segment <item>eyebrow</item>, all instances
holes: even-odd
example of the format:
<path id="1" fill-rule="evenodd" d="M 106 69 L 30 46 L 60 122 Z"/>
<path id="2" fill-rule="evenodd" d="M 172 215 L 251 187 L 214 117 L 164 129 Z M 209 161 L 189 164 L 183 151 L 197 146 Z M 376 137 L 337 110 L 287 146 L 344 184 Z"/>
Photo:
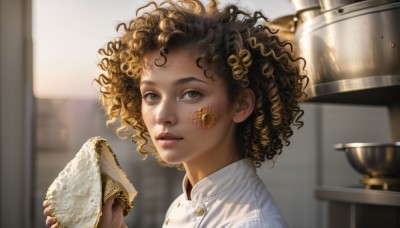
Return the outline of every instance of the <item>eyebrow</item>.
<path id="1" fill-rule="evenodd" d="M 175 84 L 173 85 L 180 85 L 189 83 L 195 81 L 193 82 L 198 82 L 209 85 L 208 84 L 208 83 L 198 78 L 193 76 L 189 76 L 189 77 L 182 78 L 173 83 Z M 148 80 L 144 80 L 139 84 L 155 85 L 156 83 L 152 81 Z"/>

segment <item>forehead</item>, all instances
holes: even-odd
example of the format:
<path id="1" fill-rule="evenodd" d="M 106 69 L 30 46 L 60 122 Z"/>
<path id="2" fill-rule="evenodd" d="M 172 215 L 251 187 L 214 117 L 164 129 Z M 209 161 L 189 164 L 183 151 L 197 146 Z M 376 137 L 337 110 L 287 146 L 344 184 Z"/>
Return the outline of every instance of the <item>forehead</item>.
<path id="1" fill-rule="evenodd" d="M 185 63 L 193 62 L 194 64 L 196 63 L 196 59 L 199 55 L 199 54 L 189 50 L 181 48 L 182 49 L 179 49 L 168 51 L 168 54 L 163 55 L 159 50 L 155 50 L 148 53 L 144 55 L 144 67 L 146 68 L 151 67 L 156 64 L 160 66 L 166 66 L 171 65 L 171 61 L 172 63 L 176 59 L 180 61 L 185 61 Z M 165 61 L 165 57 L 168 61 L 167 60 L 166 64 L 163 64 Z"/>
<path id="2" fill-rule="evenodd" d="M 174 88 L 175 86 L 182 85 L 193 82 L 202 82 L 201 84 L 206 86 L 210 89 L 216 89 L 226 93 L 226 82 L 220 77 L 216 75 L 208 76 L 205 75 L 204 70 L 197 65 L 197 60 L 200 55 L 193 51 L 183 49 L 171 50 L 166 57 L 166 63 L 165 60 L 158 50 L 149 53 L 145 55 L 143 69 L 140 79 L 140 85 L 156 85 L 160 87 L 170 88 Z M 155 63 L 165 63 L 160 66 Z"/>
<path id="3" fill-rule="evenodd" d="M 149 53 L 144 56 L 144 61 L 142 79 L 156 76 L 163 75 L 166 77 L 170 77 L 193 76 L 198 76 L 205 77 L 202 68 L 198 67 L 196 61 L 199 55 L 195 52 L 184 49 L 176 49 L 178 50 L 173 50 L 165 56 L 162 56 L 159 51 L 153 51 Z"/>

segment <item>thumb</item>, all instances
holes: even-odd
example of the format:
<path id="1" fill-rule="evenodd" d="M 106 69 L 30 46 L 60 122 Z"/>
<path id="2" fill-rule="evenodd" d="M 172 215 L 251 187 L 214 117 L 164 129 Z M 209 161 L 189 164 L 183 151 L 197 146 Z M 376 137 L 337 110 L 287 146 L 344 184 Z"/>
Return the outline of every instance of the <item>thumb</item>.
<path id="1" fill-rule="evenodd" d="M 119 226 L 117 227 L 124 227 L 121 225 L 124 225 L 123 220 L 124 207 L 124 203 L 122 199 L 120 198 L 116 198 L 118 199 L 114 199 L 112 205 L 112 223 L 114 224 L 118 224 Z"/>

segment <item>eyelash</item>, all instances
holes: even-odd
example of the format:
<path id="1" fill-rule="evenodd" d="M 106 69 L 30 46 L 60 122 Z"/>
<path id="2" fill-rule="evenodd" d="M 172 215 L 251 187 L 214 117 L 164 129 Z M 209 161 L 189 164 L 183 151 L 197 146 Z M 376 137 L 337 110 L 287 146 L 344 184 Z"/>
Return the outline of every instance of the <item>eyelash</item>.
<path id="1" fill-rule="evenodd" d="M 179 99 L 184 100 L 189 100 L 189 101 L 198 99 L 202 97 L 203 95 L 202 93 L 196 90 L 186 90 L 188 91 L 184 91 L 182 95 L 181 95 Z M 142 99 L 146 101 L 147 102 L 154 102 L 159 100 L 161 98 L 156 93 L 149 91 L 150 92 L 146 92 L 142 95 Z M 186 99 L 185 96 L 188 96 Z M 193 96 L 194 94 L 194 98 Z"/>
<path id="2" fill-rule="evenodd" d="M 154 97 L 158 97 L 156 98 L 160 97 L 156 94 L 152 92 L 147 92 L 142 95 L 142 99 L 146 101 L 151 101 L 149 102 L 154 101 L 157 99 L 154 99 Z M 152 96 L 153 98 L 151 98 L 149 97 Z"/>
<path id="3" fill-rule="evenodd" d="M 184 96 L 188 95 L 189 97 L 190 101 L 191 100 L 197 99 L 202 97 L 203 95 L 202 93 L 196 90 L 189 90 L 185 91 L 181 97 L 181 100 Z M 193 94 L 191 95 L 195 94 L 196 96 L 197 97 L 193 98 L 190 96 L 189 95 L 189 94 Z"/>

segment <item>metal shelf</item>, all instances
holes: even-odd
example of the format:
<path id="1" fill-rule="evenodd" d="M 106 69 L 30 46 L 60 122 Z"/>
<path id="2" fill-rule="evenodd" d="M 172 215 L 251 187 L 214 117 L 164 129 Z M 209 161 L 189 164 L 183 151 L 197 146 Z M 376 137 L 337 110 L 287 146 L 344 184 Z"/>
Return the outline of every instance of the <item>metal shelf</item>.
<path id="1" fill-rule="evenodd" d="M 373 190 L 360 188 L 348 187 L 325 187 L 321 186 L 316 188 L 315 193 L 316 197 L 321 200 L 334 201 L 353 203 L 366 204 L 386 206 L 395 206 L 400 207 L 400 192 L 395 191 Z"/>

